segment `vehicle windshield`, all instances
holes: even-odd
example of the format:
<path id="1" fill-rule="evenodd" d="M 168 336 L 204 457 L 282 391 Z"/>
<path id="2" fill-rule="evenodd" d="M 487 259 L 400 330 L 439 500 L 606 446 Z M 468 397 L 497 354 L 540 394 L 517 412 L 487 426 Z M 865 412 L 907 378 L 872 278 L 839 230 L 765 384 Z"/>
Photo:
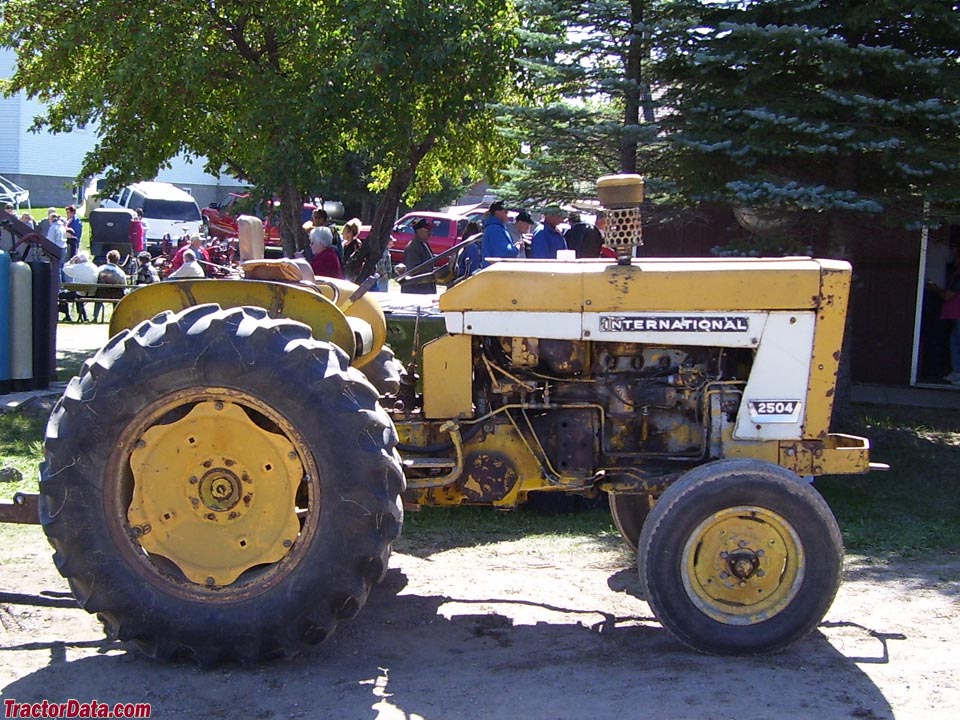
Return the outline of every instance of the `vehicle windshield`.
<path id="1" fill-rule="evenodd" d="M 428 222 L 432 223 L 431 232 L 431 237 L 448 237 L 450 229 L 450 220 L 442 218 L 426 218 Z M 394 232 L 414 234 L 413 224 L 421 218 L 417 217 L 412 217 L 398 224 L 394 228 Z"/>
<path id="2" fill-rule="evenodd" d="M 160 220 L 183 221 L 192 222 L 201 220 L 201 216 L 196 203 L 187 201 L 146 199 L 142 208 L 144 217 Z"/>

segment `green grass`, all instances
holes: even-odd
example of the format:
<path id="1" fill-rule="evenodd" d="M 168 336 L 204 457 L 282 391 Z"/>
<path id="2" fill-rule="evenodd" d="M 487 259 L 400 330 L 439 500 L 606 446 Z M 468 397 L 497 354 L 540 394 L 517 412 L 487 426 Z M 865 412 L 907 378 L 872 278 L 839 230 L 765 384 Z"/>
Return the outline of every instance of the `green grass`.
<path id="1" fill-rule="evenodd" d="M 0 466 L 16 468 L 23 476 L 22 482 L 5 482 L 0 485 L 0 499 L 10 499 L 17 492 L 37 492 L 39 474 L 38 469 L 39 463 L 42 459 L 42 443 L 46 419 L 21 413 L 1 413 L 0 418 Z"/>
<path id="2" fill-rule="evenodd" d="M 58 380 L 67 381 L 74 376 L 79 374 L 84 361 L 91 357 L 92 353 L 84 351 L 61 351 L 58 352 L 57 366 L 56 371 Z"/>
<path id="3" fill-rule="evenodd" d="M 847 551 L 884 559 L 898 557 L 933 557 L 960 553 L 960 411 L 904 407 L 873 407 L 861 406 L 849 431 L 871 439 L 871 460 L 891 464 L 890 472 L 872 472 L 864 476 L 836 476 L 819 479 L 815 485 L 829 502 L 840 524 Z"/>
<path id="4" fill-rule="evenodd" d="M 575 538 L 590 537 L 620 545 L 620 538 L 606 507 L 594 507 L 573 511 L 555 512 L 527 507 L 514 511 L 500 511 L 485 507 L 465 507 L 437 508 L 425 507 L 405 514 L 402 549 L 410 554 L 427 555 L 438 550 L 459 547 L 472 547 L 496 542 L 516 540 L 531 537 Z"/>
<path id="5" fill-rule="evenodd" d="M 856 408 L 853 423 L 843 429 L 871 438 L 873 460 L 891 464 L 890 472 L 873 472 L 863 476 L 836 476 L 817 479 L 816 488 L 825 496 L 839 522 L 848 552 L 884 561 L 896 558 L 935 559 L 960 552 L 960 411 L 862 406 Z M 442 548 L 478 545 L 533 536 L 590 537 L 604 541 L 619 542 L 608 512 L 601 507 L 570 513 L 550 513 L 529 509 L 506 513 L 483 507 L 479 508 L 424 508 L 406 515 L 403 550 L 416 554 L 428 554 Z M 0 464 L 17 468 L 24 474 L 24 482 L 0 484 L 0 497 L 8 499 L 17 491 L 35 491 L 45 423 L 44 419 L 9 413 L 0 415 Z M 84 358 L 78 357 L 65 361 L 75 373 Z"/>
<path id="6" fill-rule="evenodd" d="M 47 219 L 48 207 L 34 207 L 29 210 L 30 214 L 36 222 Z M 65 218 L 66 214 L 65 207 L 58 207 L 56 210 L 60 217 Z"/>

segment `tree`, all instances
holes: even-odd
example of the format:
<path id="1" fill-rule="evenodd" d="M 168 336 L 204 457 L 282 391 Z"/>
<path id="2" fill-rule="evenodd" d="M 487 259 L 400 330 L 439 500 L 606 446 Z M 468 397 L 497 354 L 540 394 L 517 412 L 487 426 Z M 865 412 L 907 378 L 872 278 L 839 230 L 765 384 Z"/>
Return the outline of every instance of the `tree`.
<path id="1" fill-rule="evenodd" d="M 529 202 L 564 202 L 594 195 L 597 176 L 619 172 L 637 172 L 638 165 L 657 146 L 648 70 L 651 49 L 648 25 L 655 20 L 655 0 L 600 0 L 586 4 L 567 0 L 526 0 L 519 5 L 524 18 L 520 59 L 532 90 L 526 102 L 499 108 L 506 135 L 524 147 L 524 152 L 506 173 L 509 180 L 497 189 L 504 197 Z"/>
<path id="2" fill-rule="evenodd" d="M 96 125 L 101 139 L 80 170 L 83 176 L 104 172 L 111 187 L 153 175 L 179 152 L 207 159 L 207 169 L 217 174 L 224 169 L 256 186 L 263 195 L 278 194 L 281 202 L 281 224 L 285 253 L 292 254 L 298 237 L 302 198 L 342 169 L 347 153 L 370 161 L 369 175 L 387 189 L 377 217 L 390 217 L 390 205 L 408 189 L 425 157 L 433 156 L 436 168 L 483 154 L 490 133 L 481 121 L 486 97 L 500 98 L 509 84 L 510 40 L 514 17 L 510 0 L 462 0 L 455 4 L 417 0 L 339 0 L 321 2 L 305 0 L 172 0 L 158 5 L 106 0 L 78 4 L 69 14 L 41 0 L 11 0 L 4 5 L 0 44 L 17 50 L 18 66 L 5 91 L 24 92 L 47 102 L 48 111 L 35 125 L 57 131 Z"/>
<path id="3" fill-rule="evenodd" d="M 900 225 L 944 215 L 960 205 L 960 16 L 956 3 L 939 0 L 884 0 L 856 4 L 841 0 L 678 0 L 667 7 L 677 25 L 686 29 L 664 38 L 659 50 L 656 71 L 660 84 L 661 124 L 669 148 L 655 171 L 671 182 L 678 198 L 687 201 L 718 200 L 748 210 L 767 222 L 801 215 L 804 220 L 787 228 L 787 233 L 817 228 L 827 241 L 818 251 L 837 257 L 851 257 L 855 229 L 871 222 Z M 843 351 L 837 408 L 847 410 L 850 352 Z"/>
<path id="4" fill-rule="evenodd" d="M 893 222 L 920 218 L 924 202 L 941 211 L 956 208 L 960 193 L 960 16 L 956 3 L 939 0 L 886 0 L 870 3 L 850 3 L 843 0 L 768 0 L 732 1 L 679 0 L 668 6 L 676 21 L 687 26 L 660 44 L 656 71 L 661 90 L 661 125 L 671 149 L 662 156 L 656 172 L 671 181 L 678 195 L 689 201 L 716 200 L 768 210 L 800 210 L 826 214 L 833 219 L 834 248 L 842 253 L 849 213 L 880 215 Z"/>
<path id="5" fill-rule="evenodd" d="M 359 112 L 349 147 L 374 149 L 373 187 L 383 192 L 363 249 L 364 261 L 361 277 L 371 273 L 384 248 L 401 199 L 411 203 L 423 192 L 438 190 L 452 168 L 461 176 L 495 176 L 505 149 L 487 105 L 505 99 L 513 86 L 513 52 L 516 17 L 510 0 L 475 0 L 469 4 L 425 3 L 418 0 L 396 0 L 391 3 L 366 3 L 360 25 L 364 28 L 353 43 L 356 55 L 355 78 L 368 106 L 385 108 L 385 112 Z"/>

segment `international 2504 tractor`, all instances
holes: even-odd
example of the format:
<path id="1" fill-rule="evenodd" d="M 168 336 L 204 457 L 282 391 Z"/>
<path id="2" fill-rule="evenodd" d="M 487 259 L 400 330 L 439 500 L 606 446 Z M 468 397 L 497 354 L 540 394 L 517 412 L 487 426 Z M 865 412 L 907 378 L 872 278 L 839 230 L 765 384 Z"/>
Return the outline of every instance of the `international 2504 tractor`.
<path id="1" fill-rule="evenodd" d="M 165 282 L 136 289 L 115 308 L 109 341 L 72 379 L 48 420 L 38 506 L 57 566 L 83 607 L 100 618 L 109 636 L 132 642 L 154 657 L 191 656 L 203 664 L 290 655 L 329 636 L 339 621 L 355 616 L 384 572 L 403 521 L 403 505 L 519 507 L 533 491 L 608 496 L 614 522 L 636 554 L 643 594 L 662 626 L 691 648 L 710 653 L 748 654 L 778 651 L 807 634 L 823 618 L 838 588 L 843 550 L 837 522 L 810 480 L 824 474 L 864 473 L 870 468 L 868 440 L 829 431 L 851 275 L 848 263 L 817 259 L 637 259 L 630 254 L 640 237 L 641 180 L 636 176 L 610 176 L 597 183 L 616 260 L 502 260 L 431 298 L 371 293 L 344 281 L 304 282 L 294 261 L 248 262 L 244 279 Z M 398 361 L 389 344 L 405 349 L 406 363 Z"/>

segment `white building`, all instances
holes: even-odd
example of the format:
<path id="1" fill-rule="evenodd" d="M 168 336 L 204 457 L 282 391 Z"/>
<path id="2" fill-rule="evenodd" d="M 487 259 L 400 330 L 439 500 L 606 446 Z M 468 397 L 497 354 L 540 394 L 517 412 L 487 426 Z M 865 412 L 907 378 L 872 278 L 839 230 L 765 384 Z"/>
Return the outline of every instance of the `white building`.
<path id="1" fill-rule="evenodd" d="M 0 97 L 0 174 L 29 190 L 32 206 L 63 206 L 76 200 L 74 183 L 86 153 L 93 149 L 97 139 L 96 128 L 79 129 L 67 134 L 36 133 L 30 131 L 34 118 L 43 112 L 42 104 L 19 93 L 12 97 Z M 217 178 L 203 171 L 204 159 L 191 160 L 183 156 L 172 159 L 170 169 L 161 171 L 157 178 L 147 178 L 173 183 L 191 192 L 201 206 L 219 200 L 228 192 L 244 185 L 228 176 Z M 0 49 L 0 77 L 8 78 L 13 75 L 15 67 L 15 54 L 11 49 Z"/>

